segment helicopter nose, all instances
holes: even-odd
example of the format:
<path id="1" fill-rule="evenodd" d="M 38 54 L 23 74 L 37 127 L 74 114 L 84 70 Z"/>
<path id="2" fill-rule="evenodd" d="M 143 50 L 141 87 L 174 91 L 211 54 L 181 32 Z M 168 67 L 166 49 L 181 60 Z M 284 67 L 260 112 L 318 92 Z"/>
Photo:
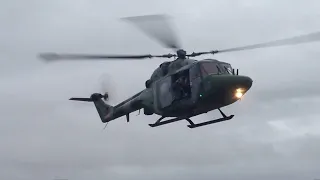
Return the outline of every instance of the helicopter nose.
<path id="1" fill-rule="evenodd" d="M 230 87 L 234 94 L 234 97 L 238 99 L 242 98 L 243 95 L 251 88 L 253 81 L 250 77 L 246 76 L 237 76 L 233 77 L 233 82 L 230 82 Z"/>
<path id="2" fill-rule="evenodd" d="M 231 83 L 234 84 L 236 88 L 241 88 L 246 90 L 246 91 L 250 89 L 252 85 L 253 81 L 250 77 L 246 76 L 234 76 L 233 79 L 234 77 L 234 82 Z"/>
<path id="3" fill-rule="evenodd" d="M 211 75 L 207 77 L 206 77 L 203 82 L 204 92 L 205 92 L 209 94 L 213 94 L 220 95 L 228 97 L 234 97 L 237 99 L 239 99 L 251 88 L 253 81 L 250 77 L 246 76 L 234 75 Z"/>

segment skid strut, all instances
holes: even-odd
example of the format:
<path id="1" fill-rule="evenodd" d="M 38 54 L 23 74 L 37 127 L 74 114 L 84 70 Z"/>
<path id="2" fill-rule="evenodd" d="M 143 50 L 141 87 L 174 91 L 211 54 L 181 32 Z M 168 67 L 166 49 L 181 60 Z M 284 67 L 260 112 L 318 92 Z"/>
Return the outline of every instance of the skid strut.
<path id="1" fill-rule="evenodd" d="M 184 118 L 173 118 L 168 120 L 162 121 L 160 121 L 166 117 L 162 117 L 160 118 L 153 124 L 149 124 L 150 127 L 155 127 L 163 125 L 170 123 L 176 122 L 182 120 L 184 120 Z"/>
<path id="2" fill-rule="evenodd" d="M 235 116 L 233 115 L 227 116 L 219 109 L 218 109 L 221 114 L 224 117 L 217 119 L 208 121 L 196 124 L 190 119 L 185 117 L 181 117 L 173 118 L 168 120 L 162 121 L 165 117 L 162 117 L 157 120 L 154 124 L 149 124 L 149 126 L 154 127 L 155 127 L 171 123 L 183 120 L 185 120 L 189 122 L 189 125 L 186 125 L 190 128 L 194 128 L 207 125 L 224 121 L 232 119 Z"/>

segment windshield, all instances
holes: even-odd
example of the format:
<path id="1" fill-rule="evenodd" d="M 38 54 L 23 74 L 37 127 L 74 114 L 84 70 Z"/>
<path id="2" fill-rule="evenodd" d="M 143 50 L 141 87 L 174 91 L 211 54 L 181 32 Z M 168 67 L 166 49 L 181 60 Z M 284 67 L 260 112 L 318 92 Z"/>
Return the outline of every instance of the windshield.
<path id="1" fill-rule="evenodd" d="M 200 67 L 202 75 L 206 75 L 204 76 L 211 74 L 218 74 L 219 72 L 218 66 L 217 66 L 218 64 L 214 62 L 202 62 L 201 64 L 200 62 Z"/>
<path id="2" fill-rule="evenodd" d="M 212 74 L 233 74 L 233 70 L 230 64 L 226 63 L 207 62 L 206 62 L 202 62 L 201 64 L 200 62 L 200 67 L 201 73 L 204 77 L 205 76 Z"/>

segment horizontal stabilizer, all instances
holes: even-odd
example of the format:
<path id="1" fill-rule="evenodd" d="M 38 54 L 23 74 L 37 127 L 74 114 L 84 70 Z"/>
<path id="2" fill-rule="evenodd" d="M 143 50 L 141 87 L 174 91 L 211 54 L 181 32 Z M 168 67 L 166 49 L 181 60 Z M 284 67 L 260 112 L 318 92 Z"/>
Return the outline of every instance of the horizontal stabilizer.
<path id="1" fill-rule="evenodd" d="M 81 101 L 88 102 L 92 102 L 92 99 L 90 98 L 71 98 L 68 100 Z"/>

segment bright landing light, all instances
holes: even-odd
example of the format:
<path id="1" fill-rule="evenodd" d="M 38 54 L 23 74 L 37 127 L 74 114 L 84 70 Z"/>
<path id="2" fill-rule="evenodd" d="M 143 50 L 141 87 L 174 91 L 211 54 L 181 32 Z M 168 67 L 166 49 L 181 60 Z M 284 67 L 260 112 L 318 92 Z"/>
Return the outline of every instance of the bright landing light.
<path id="1" fill-rule="evenodd" d="M 243 89 L 239 88 L 237 90 L 236 88 L 235 97 L 239 99 L 243 96 Z"/>

